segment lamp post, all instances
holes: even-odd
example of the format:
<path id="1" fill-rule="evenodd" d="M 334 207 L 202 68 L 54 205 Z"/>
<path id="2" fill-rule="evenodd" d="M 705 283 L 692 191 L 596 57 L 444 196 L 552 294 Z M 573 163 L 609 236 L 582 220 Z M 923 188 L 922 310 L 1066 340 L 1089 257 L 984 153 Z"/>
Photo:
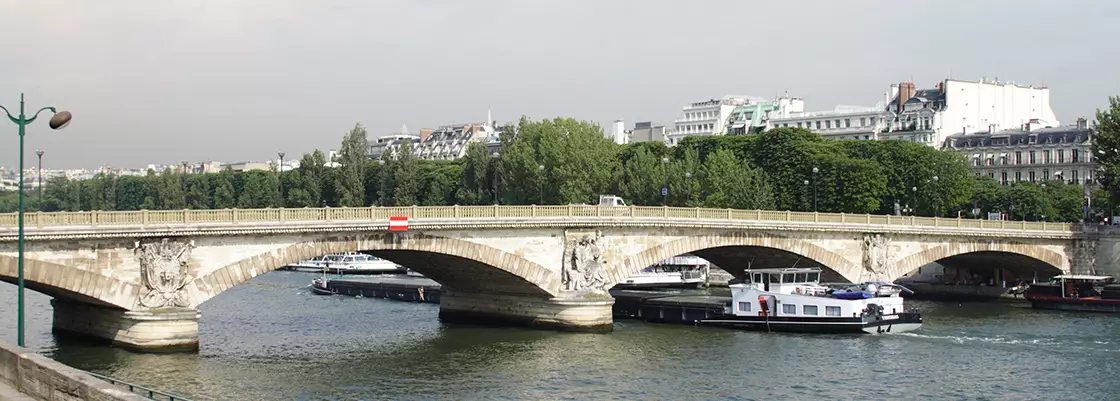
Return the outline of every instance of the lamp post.
<path id="1" fill-rule="evenodd" d="M 934 217 L 940 217 L 940 212 L 939 208 L 940 204 L 940 194 L 938 191 L 939 176 L 935 175 L 932 178 L 934 186 Z"/>
<path id="2" fill-rule="evenodd" d="M 383 186 L 387 179 L 387 173 L 384 168 L 385 164 L 385 159 L 378 159 L 377 162 L 378 166 L 379 188 L 378 204 L 381 206 L 386 206 L 386 201 L 384 197 L 388 192 Z"/>
<path id="3" fill-rule="evenodd" d="M 810 205 L 809 204 L 810 200 L 809 199 L 809 189 L 810 181 L 808 180 L 804 180 L 803 182 L 804 186 L 803 199 L 805 203 L 805 209 L 809 209 Z"/>
<path id="4" fill-rule="evenodd" d="M 40 149 L 35 152 L 38 158 L 38 183 L 37 187 L 38 205 L 37 210 L 43 210 L 42 197 L 42 187 L 43 183 L 42 176 L 42 158 L 45 153 L 43 150 Z"/>
<path id="5" fill-rule="evenodd" d="M 495 152 L 492 156 L 495 161 L 494 174 L 494 201 L 495 205 L 500 205 L 499 195 L 500 193 L 499 168 L 498 164 L 501 156 L 499 152 Z"/>
<path id="6" fill-rule="evenodd" d="M 538 165 L 538 175 L 539 197 L 539 204 L 543 205 L 543 181 L 544 165 Z"/>
<path id="7" fill-rule="evenodd" d="M 284 162 L 285 152 L 278 152 L 279 160 L 278 173 L 277 173 L 279 189 L 279 205 L 282 209 L 285 203 L 284 201 L 283 182 L 283 178 L 282 174 L 284 166 Z"/>
<path id="8" fill-rule="evenodd" d="M 692 176 L 691 172 L 685 172 L 686 184 L 686 194 L 685 207 L 689 206 L 688 204 L 691 200 L 691 180 Z"/>
<path id="9" fill-rule="evenodd" d="M 70 123 L 72 116 L 68 111 L 57 112 L 55 107 L 43 107 L 28 119 L 25 114 L 24 94 L 21 95 L 19 114 L 18 118 L 12 116 L 10 111 L 1 106 L 8 118 L 18 126 L 19 146 L 19 169 L 18 220 L 18 251 L 17 268 L 18 272 L 17 309 L 17 345 L 21 347 L 25 346 L 24 335 L 24 254 L 25 245 L 24 230 L 24 192 L 22 187 L 24 179 L 24 145 L 25 127 L 34 121 L 42 111 L 47 110 L 54 114 L 49 122 L 50 129 L 62 129 Z"/>
<path id="10" fill-rule="evenodd" d="M 667 166 L 669 162 L 669 158 L 664 156 L 661 160 L 663 168 L 663 173 L 665 178 L 664 185 L 661 192 L 663 196 L 663 206 L 667 206 L 667 196 L 668 192 L 669 178 L 667 170 Z"/>
<path id="11" fill-rule="evenodd" d="M 913 212 L 915 212 L 911 215 L 916 215 L 916 212 L 919 206 L 918 201 L 916 197 L 916 193 L 918 188 L 914 185 L 912 188 L 912 202 L 914 202 Z"/>
<path id="12" fill-rule="evenodd" d="M 817 175 L 819 172 L 819 168 L 813 166 L 812 170 L 813 176 L 812 182 L 813 188 L 813 211 L 816 212 L 817 210 L 817 181 L 818 183 Z"/>

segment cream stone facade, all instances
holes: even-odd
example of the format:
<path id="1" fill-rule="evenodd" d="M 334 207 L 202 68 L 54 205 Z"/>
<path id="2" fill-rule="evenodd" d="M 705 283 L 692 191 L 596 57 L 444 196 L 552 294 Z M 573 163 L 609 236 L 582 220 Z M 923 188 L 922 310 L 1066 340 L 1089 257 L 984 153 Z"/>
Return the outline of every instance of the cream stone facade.
<path id="1" fill-rule="evenodd" d="M 929 263 L 971 265 L 992 263 L 990 256 L 1022 276 L 1098 271 L 1098 254 L 1113 262 L 1120 260 L 1112 234 L 1066 224 L 686 208 L 567 206 L 543 207 L 476 207 L 315 209 L 295 219 L 296 211 L 281 212 L 282 219 L 267 219 L 268 214 L 244 211 L 225 221 L 196 210 L 201 219 L 182 212 L 113 218 L 111 224 L 73 224 L 77 221 L 108 221 L 107 216 L 39 216 L 27 231 L 25 278 L 27 287 L 56 298 L 55 328 L 109 339 L 133 348 L 197 348 L 198 306 L 236 285 L 297 261 L 333 252 L 362 251 L 402 264 L 442 284 L 447 292 L 441 299 L 441 318 L 448 320 L 493 320 L 574 330 L 610 330 L 612 300 L 606 291 L 644 267 L 678 254 L 693 253 L 739 277 L 747 267 L 821 266 L 836 281 L 894 280 Z M 17 273 L 15 233 L 3 225 L 5 215 L 0 215 L 0 279 L 13 282 Z M 410 215 L 409 231 L 388 231 L 387 215 Z M 1096 244 L 1107 243 L 1108 251 Z"/>

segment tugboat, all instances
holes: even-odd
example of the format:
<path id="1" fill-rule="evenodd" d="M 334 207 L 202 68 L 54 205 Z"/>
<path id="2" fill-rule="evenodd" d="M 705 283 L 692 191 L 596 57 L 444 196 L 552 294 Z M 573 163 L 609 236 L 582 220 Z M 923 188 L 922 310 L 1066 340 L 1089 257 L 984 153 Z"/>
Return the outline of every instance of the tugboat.
<path id="1" fill-rule="evenodd" d="M 1040 309 L 1120 313 L 1120 284 L 1113 284 L 1116 278 L 1109 276 L 1087 275 L 1067 275 L 1063 274 L 1051 278 L 1049 282 L 1031 284 L 1026 292 L 1025 297 L 1031 304 L 1033 308 Z"/>
<path id="2" fill-rule="evenodd" d="M 311 285 L 311 289 L 314 294 L 321 295 L 333 295 L 336 293 L 328 287 L 329 279 L 327 276 L 327 270 L 324 268 L 322 277 L 317 278 L 312 281 Z"/>
<path id="3" fill-rule="evenodd" d="M 906 312 L 901 292 L 910 290 L 900 285 L 883 282 L 867 282 L 833 288 L 820 284 L 821 269 L 817 268 L 747 269 L 747 280 L 743 283 L 730 285 L 733 297 L 721 316 L 710 319 L 700 320 L 699 324 L 729 327 L 738 329 L 795 332 L 835 333 L 896 333 L 917 330 L 924 322 L 918 312 Z"/>

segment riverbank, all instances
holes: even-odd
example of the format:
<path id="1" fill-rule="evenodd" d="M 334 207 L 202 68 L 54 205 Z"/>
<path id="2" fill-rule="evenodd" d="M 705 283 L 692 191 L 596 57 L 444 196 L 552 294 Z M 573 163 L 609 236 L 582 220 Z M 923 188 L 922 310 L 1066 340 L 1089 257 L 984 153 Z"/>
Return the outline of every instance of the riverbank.
<path id="1" fill-rule="evenodd" d="M 0 387 L 7 387 L 0 390 L 0 395 L 4 399 L 23 400 L 100 400 L 143 401 L 148 399 L 120 389 L 83 371 L 71 367 L 24 348 L 0 340 Z"/>

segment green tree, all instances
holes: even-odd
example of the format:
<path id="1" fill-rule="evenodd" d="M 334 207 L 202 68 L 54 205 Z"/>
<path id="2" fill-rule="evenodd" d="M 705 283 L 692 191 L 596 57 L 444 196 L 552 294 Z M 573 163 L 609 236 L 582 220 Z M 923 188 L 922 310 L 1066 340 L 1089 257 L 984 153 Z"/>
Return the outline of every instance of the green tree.
<path id="1" fill-rule="evenodd" d="M 193 174 L 187 176 L 187 207 L 191 209 L 207 209 L 212 208 L 213 198 L 210 188 L 210 180 L 206 175 L 200 174 Z"/>
<path id="2" fill-rule="evenodd" d="M 465 205 L 480 205 L 485 203 L 485 193 L 489 187 L 487 179 L 487 174 L 490 158 L 487 154 L 485 145 L 477 142 L 472 142 L 468 146 L 463 162 L 462 173 L 460 184 L 455 196 L 458 203 Z M 382 181 L 383 189 L 386 183 Z M 386 194 L 382 194 L 383 199 Z"/>
<path id="3" fill-rule="evenodd" d="M 242 187 L 238 196 L 237 207 L 242 208 L 258 208 L 275 207 L 274 201 L 278 198 L 278 185 L 275 174 L 270 171 L 246 171 L 241 174 L 242 182 Z"/>
<path id="4" fill-rule="evenodd" d="M 211 177 L 212 186 L 214 189 L 213 206 L 218 209 L 225 209 L 238 207 L 238 199 L 235 192 L 233 171 L 227 168 Z"/>
<path id="5" fill-rule="evenodd" d="M 365 189 L 364 185 L 366 164 L 369 160 L 368 155 L 369 148 L 366 129 L 359 123 L 344 136 L 339 153 L 340 173 L 338 179 L 339 202 L 341 206 L 364 206 L 365 200 Z"/>
<path id="6" fill-rule="evenodd" d="M 419 203 L 420 190 L 422 183 L 417 164 L 417 160 L 413 153 L 412 146 L 410 141 L 403 141 L 397 151 L 397 155 L 392 165 L 393 182 L 394 186 L 393 198 L 395 206 L 408 206 L 415 205 Z"/>
<path id="7" fill-rule="evenodd" d="M 1092 151 L 1099 168 L 1098 178 L 1103 186 L 1109 193 L 1112 200 L 1120 199 L 1120 96 L 1109 96 L 1108 101 L 1108 108 L 1104 110 L 1097 110 L 1093 131 L 1093 138 Z"/>

